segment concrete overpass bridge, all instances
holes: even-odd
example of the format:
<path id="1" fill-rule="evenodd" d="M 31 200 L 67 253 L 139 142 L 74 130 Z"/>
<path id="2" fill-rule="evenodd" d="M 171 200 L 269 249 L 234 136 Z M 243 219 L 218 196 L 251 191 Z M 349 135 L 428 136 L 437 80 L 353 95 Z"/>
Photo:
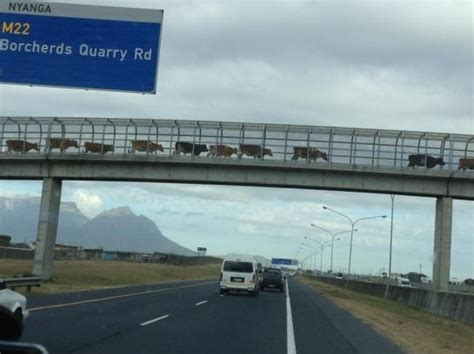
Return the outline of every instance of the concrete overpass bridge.
<path id="1" fill-rule="evenodd" d="M 0 179 L 43 179 L 43 189 L 35 260 L 34 273 L 48 279 L 52 273 L 53 248 L 55 241 L 62 180 L 89 180 L 191 183 L 317 189 L 359 192 L 386 193 L 437 198 L 436 210 L 433 277 L 434 287 L 445 290 L 449 281 L 452 211 L 452 199 L 474 200 L 474 171 L 457 170 L 459 158 L 474 157 L 474 135 L 407 131 L 274 124 L 150 119 L 0 117 Z M 217 156 L 207 157 L 205 152 L 197 155 L 197 144 L 222 145 L 237 148 L 242 144 L 251 144 L 259 147 L 256 158 L 242 156 L 238 153 L 226 158 Z M 442 158 L 446 165 L 428 168 L 425 162 L 415 168 L 408 168 L 408 155 L 423 154 Z M 294 160 L 294 147 L 310 149 L 314 147 L 327 154 L 327 160 L 312 161 L 308 153 Z M 79 148 L 72 147 L 64 151 L 50 148 L 49 138 L 75 140 Z M 84 153 L 83 145 L 88 142 L 114 146 L 113 152 Z M 189 155 L 178 154 L 174 146 L 178 141 L 194 143 Z M 24 141 L 37 145 L 38 151 L 29 150 L 26 144 L 21 143 L 12 151 L 8 151 L 8 140 Z M 145 140 L 144 152 L 133 151 L 131 140 Z M 164 151 L 149 152 L 152 143 L 161 144 Z M 263 148 L 270 149 L 273 155 L 263 155 Z"/>

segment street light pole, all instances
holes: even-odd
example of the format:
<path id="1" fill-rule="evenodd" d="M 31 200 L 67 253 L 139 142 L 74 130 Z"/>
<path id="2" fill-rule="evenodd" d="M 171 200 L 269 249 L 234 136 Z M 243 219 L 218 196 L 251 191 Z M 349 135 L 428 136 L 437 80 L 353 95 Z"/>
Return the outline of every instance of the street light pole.
<path id="1" fill-rule="evenodd" d="M 351 263 L 352 249 L 353 239 L 354 225 L 354 221 L 353 223 L 351 219 L 351 228 L 350 245 L 349 257 L 348 266 L 348 273 L 350 276 L 351 272 Z"/>
<path id="2" fill-rule="evenodd" d="M 351 273 L 351 262 L 352 252 L 353 238 L 354 228 L 356 224 L 360 221 L 365 220 L 379 218 L 386 218 L 386 215 L 381 215 L 377 216 L 360 218 L 355 220 L 355 221 L 351 218 L 350 217 L 335 210 L 326 206 L 323 206 L 323 209 L 332 211 L 333 212 L 347 219 L 351 224 L 351 230 L 350 247 L 349 254 L 348 271 L 348 275 L 352 274 Z"/>
<path id="3" fill-rule="evenodd" d="M 314 267 L 313 269 L 317 268 L 316 267 L 316 248 L 315 248 L 312 246 L 305 243 L 302 243 L 301 246 L 305 246 L 311 248 L 311 249 L 314 253 L 314 258 L 313 263 Z"/>
<path id="4" fill-rule="evenodd" d="M 304 269 L 304 264 L 308 258 L 310 258 L 309 263 L 310 263 L 309 267 L 311 267 L 311 259 L 312 253 L 305 249 L 300 246 L 298 249 L 297 253 L 300 252 L 304 252 L 306 253 L 306 257 L 302 260 L 302 269 Z"/>
<path id="5" fill-rule="evenodd" d="M 328 245 L 331 241 L 323 242 L 323 243 L 319 241 L 309 237 L 306 237 L 304 238 L 310 240 L 319 244 L 321 249 L 321 263 L 320 268 L 321 274 L 323 271 L 323 263 L 322 265 L 323 260 L 323 256 L 324 246 Z"/>
<path id="6" fill-rule="evenodd" d="M 325 247 L 321 246 L 321 250 L 320 263 L 321 275 L 323 272 L 323 252 L 324 248 Z"/>
<path id="7" fill-rule="evenodd" d="M 341 234 L 351 232 L 351 230 L 342 231 L 335 233 L 332 232 L 318 225 L 312 223 L 311 226 L 316 227 L 328 233 L 331 237 L 331 251 L 330 270 L 332 273 L 333 269 L 333 257 L 334 243 L 335 237 Z M 354 232 L 355 232 L 359 230 L 355 229 Z"/>
<path id="8" fill-rule="evenodd" d="M 392 253 L 393 233 L 393 226 L 394 206 L 394 199 L 395 195 L 393 194 L 390 195 L 391 199 L 391 221 L 390 236 L 390 240 L 389 259 L 389 267 L 388 276 L 389 280 L 391 279 L 392 269 Z"/>

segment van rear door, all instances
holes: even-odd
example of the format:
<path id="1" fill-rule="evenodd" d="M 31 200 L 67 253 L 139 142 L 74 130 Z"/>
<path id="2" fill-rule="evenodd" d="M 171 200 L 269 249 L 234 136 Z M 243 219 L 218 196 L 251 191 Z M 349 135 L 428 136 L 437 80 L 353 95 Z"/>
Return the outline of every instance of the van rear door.
<path id="1" fill-rule="evenodd" d="M 236 285 L 240 284 L 244 284 L 255 283 L 255 271 L 254 266 L 252 262 L 242 261 L 233 261 L 229 260 L 224 262 L 223 269 L 223 281 L 227 283 L 231 283 Z"/>

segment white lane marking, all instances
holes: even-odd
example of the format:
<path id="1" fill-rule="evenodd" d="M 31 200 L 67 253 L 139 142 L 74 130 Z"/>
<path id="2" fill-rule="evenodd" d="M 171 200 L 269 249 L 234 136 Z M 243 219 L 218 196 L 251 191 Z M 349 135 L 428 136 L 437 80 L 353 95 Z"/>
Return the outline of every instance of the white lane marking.
<path id="1" fill-rule="evenodd" d="M 159 321 L 168 317 L 170 316 L 168 314 L 145 322 L 144 322 L 139 325 L 144 326 L 145 326 L 155 322 Z"/>
<path id="2" fill-rule="evenodd" d="M 203 304 L 209 302 L 206 300 L 199 302 L 195 304 L 195 306 L 199 306 Z"/>
<path id="3" fill-rule="evenodd" d="M 291 306 L 290 296 L 289 292 L 289 288 L 287 278 L 286 281 L 286 298 L 287 320 L 287 354 L 296 354 L 296 348 L 295 341 L 293 324 Z"/>

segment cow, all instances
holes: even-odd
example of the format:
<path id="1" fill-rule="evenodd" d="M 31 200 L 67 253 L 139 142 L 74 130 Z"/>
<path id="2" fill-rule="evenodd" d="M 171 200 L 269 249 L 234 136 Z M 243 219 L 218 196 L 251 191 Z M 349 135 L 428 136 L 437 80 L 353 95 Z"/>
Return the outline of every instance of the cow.
<path id="1" fill-rule="evenodd" d="M 222 156 L 226 157 L 230 157 L 234 154 L 238 154 L 238 149 L 225 145 L 210 145 L 209 148 L 209 153 L 207 154 L 208 158 L 210 156 L 214 157 L 216 156 L 218 157 Z"/>
<path id="2" fill-rule="evenodd" d="M 459 165 L 458 170 L 460 169 L 464 170 L 468 169 L 470 170 L 474 170 L 474 158 L 463 158 L 459 159 Z"/>
<path id="3" fill-rule="evenodd" d="M 108 152 L 114 152 L 114 146 L 112 145 L 98 143 L 90 142 L 85 142 L 84 145 L 84 151 L 85 153 L 89 152 L 94 153 L 100 153 L 104 154 Z"/>
<path id="4" fill-rule="evenodd" d="M 7 140 L 6 143 L 8 148 L 8 152 L 12 152 L 10 151 L 17 152 L 29 152 L 30 150 L 34 150 L 39 151 L 37 143 L 30 143 L 26 141 L 22 140 Z"/>
<path id="5" fill-rule="evenodd" d="M 294 146 L 293 149 L 293 155 L 292 160 L 296 160 L 300 157 L 306 159 L 307 157 L 309 161 L 313 160 L 315 161 L 315 163 L 318 158 L 322 158 L 323 160 L 328 161 L 328 159 L 327 154 L 313 147 L 309 147 L 309 149 L 306 147 Z"/>
<path id="6" fill-rule="evenodd" d="M 271 156 L 273 156 L 272 153 L 271 149 L 265 148 L 264 147 L 262 152 L 262 146 L 251 144 L 240 144 L 240 157 L 241 159 L 242 155 L 246 155 L 250 157 L 259 158 L 261 158 L 266 155 Z"/>
<path id="7" fill-rule="evenodd" d="M 438 165 L 442 166 L 446 164 L 445 163 L 442 158 L 436 158 L 429 155 L 421 154 L 414 154 L 408 156 L 409 162 L 408 167 L 412 167 L 419 166 L 423 167 L 432 168 Z"/>
<path id="8" fill-rule="evenodd" d="M 47 140 L 47 147 L 48 145 L 50 151 L 53 149 L 58 149 L 62 152 L 66 150 L 70 147 L 74 147 L 78 149 L 79 149 L 79 147 L 77 141 L 68 139 L 60 138 L 50 138 L 48 139 Z"/>
<path id="9" fill-rule="evenodd" d="M 181 142 L 179 141 L 175 143 L 175 154 L 179 155 L 181 153 L 185 154 L 189 153 L 193 153 L 194 150 L 194 156 L 198 156 L 203 152 L 207 152 L 209 151 L 206 144 L 195 144 L 187 142 Z"/>
<path id="10" fill-rule="evenodd" d="M 132 148 L 129 152 L 134 153 L 136 151 L 142 152 L 153 153 L 153 151 L 156 155 L 157 151 L 159 151 L 163 152 L 163 146 L 160 144 L 156 143 L 146 140 L 130 140 L 130 141 Z"/>

